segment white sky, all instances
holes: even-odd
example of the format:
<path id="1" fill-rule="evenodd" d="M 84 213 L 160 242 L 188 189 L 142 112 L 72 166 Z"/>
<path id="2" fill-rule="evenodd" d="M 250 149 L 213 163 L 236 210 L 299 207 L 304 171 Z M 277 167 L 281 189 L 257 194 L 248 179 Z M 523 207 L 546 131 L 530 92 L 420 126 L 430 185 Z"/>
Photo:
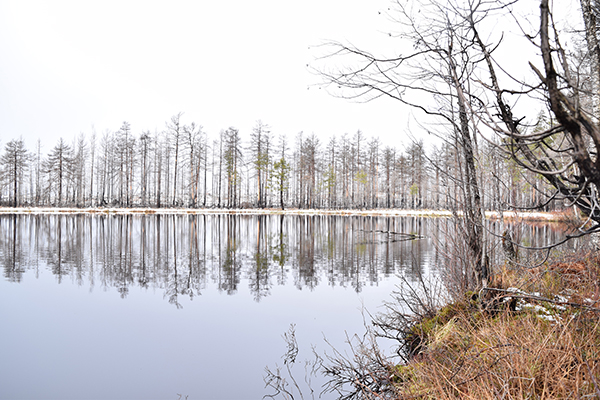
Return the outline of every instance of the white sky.
<path id="1" fill-rule="evenodd" d="M 317 54 L 308 48 L 328 39 L 369 46 L 385 45 L 386 34 L 381 31 L 387 18 L 377 12 L 388 8 L 389 0 L 320 0 L 286 1 L 281 0 L 113 1 L 60 1 L 0 0 L 0 147 L 13 138 L 23 137 L 31 151 L 40 137 L 45 153 L 62 137 L 69 141 L 82 132 L 89 137 L 93 127 L 99 135 L 108 130 L 115 131 L 127 120 L 134 132 L 162 130 L 172 115 L 183 112 L 183 123 L 197 122 L 211 137 L 230 126 L 237 127 L 246 140 L 257 119 L 271 125 L 273 134 L 285 133 L 291 141 L 299 131 L 317 134 L 325 145 L 327 136 L 363 131 L 367 137 L 379 136 L 384 144 L 400 146 L 402 140 L 407 141 L 408 111 L 389 99 L 359 104 L 335 98 L 311 85 L 320 82 L 306 67 Z"/>

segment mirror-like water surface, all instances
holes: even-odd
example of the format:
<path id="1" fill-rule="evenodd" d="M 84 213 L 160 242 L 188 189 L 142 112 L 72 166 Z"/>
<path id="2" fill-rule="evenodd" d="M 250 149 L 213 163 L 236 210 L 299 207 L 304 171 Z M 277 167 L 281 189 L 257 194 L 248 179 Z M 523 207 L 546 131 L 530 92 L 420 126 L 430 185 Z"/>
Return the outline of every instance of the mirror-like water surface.
<path id="1" fill-rule="evenodd" d="M 4 274 L 0 282 L 0 398 L 114 398 L 177 399 L 179 393 L 192 399 L 258 399 L 267 393 L 262 379 L 265 366 L 279 363 L 286 348 L 281 336 L 293 322 L 301 349 L 327 350 L 323 336 L 336 348 L 344 348 L 345 336 L 364 332 L 361 307 L 375 312 L 404 276 L 410 282 L 419 274 L 436 274 L 440 256 L 433 249 L 431 238 L 446 232 L 449 220 L 397 217 L 277 216 L 193 215 L 189 216 L 127 215 L 1 215 L 0 220 L 0 257 Z M 531 245 L 541 245 L 562 235 L 547 227 L 531 227 L 524 235 Z M 405 241 L 400 233 L 425 235 L 423 240 Z"/>

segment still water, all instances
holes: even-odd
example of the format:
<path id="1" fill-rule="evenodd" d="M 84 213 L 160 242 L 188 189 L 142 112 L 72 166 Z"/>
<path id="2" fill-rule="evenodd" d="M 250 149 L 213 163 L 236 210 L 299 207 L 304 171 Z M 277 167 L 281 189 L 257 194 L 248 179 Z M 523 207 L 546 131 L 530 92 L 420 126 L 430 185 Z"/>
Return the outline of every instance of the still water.
<path id="1" fill-rule="evenodd" d="M 326 342 L 344 352 L 346 337 L 364 332 L 363 308 L 374 314 L 404 277 L 410 283 L 420 274 L 433 277 L 439 273 L 440 259 L 432 244 L 447 228 L 447 218 L 230 215 L 0 215 L 0 257 L 3 273 L 0 283 L 0 398 L 99 399 L 259 399 L 270 393 L 263 383 L 264 367 L 279 364 L 286 349 L 282 335 L 294 323 L 300 349 L 299 359 L 310 358 L 312 344 L 320 353 L 332 350 Z M 529 243 L 537 246 L 562 235 L 545 226 L 531 229 Z M 407 241 L 395 233 L 419 234 L 424 239 Z"/>

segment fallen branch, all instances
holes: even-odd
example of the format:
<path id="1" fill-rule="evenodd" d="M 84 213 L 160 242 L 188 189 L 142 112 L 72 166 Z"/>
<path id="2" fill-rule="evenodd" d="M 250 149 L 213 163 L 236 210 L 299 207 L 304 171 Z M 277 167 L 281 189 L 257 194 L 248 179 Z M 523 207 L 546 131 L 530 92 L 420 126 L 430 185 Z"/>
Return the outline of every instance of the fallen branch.
<path id="1" fill-rule="evenodd" d="M 388 231 L 378 230 L 364 230 L 362 229 L 358 231 L 364 232 L 371 233 L 373 232 L 385 234 L 403 236 L 404 238 L 400 239 L 396 239 L 393 241 L 399 241 L 410 240 L 426 238 L 424 236 L 416 234 L 399 232 Z"/>
<path id="2" fill-rule="evenodd" d="M 486 287 L 481 289 L 483 290 L 499 292 L 507 294 L 499 297 L 504 298 L 509 297 L 519 299 L 526 299 L 550 303 L 558 305 L 565 305 L 586 310 L 600 313 L 600 308 L 593 307 L 577 303 L 555 300 L 539 296 L 520 293 L 504 289 L 493 288 L 489 287 Z"/>

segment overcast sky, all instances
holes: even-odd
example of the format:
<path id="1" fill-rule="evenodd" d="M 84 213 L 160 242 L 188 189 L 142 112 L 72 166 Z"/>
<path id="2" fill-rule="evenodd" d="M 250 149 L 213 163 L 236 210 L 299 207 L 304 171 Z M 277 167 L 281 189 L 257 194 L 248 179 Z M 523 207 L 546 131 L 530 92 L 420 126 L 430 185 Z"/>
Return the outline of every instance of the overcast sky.
<path id="1" fill-rule="evenodd" d="M 270 125 L 274 134 L 285 133 L 291 139 L 299 132 L 314 133 L 323 138 L 362 130 L 367 137 L 379 136 L 384 144 L 399 145 L 407 130 L 407 112 L 390 99 L 361 104 L 335 98 L 313 85 L 320 81 L 307 67 L 317 55 L 313 47 L 326 40 L 338 40 L 366 46 L 385 46 L 385 16 L 378 13 L 389 6 L 388 0 L 305 0 L 298 2 L 277 0 L 229 1 L 206 0 L 186 1 L 0 1 L 0 146 L 13 138 L 23 137 L 32 150 L 36 140 L 41 137 L 44 151 L 48 151 L 60 137 L 70 140 L 82 132 L 89 136 L 94 128 L 98 134 L 118 130 L 123 121 L 129 121 L 134 132 L 162 130 L 172 115 L 183 112 L 183 123 L 197 122 L 213 137 L 229 126 L 237 127 L 245 139 L 258 118 Z"/>

